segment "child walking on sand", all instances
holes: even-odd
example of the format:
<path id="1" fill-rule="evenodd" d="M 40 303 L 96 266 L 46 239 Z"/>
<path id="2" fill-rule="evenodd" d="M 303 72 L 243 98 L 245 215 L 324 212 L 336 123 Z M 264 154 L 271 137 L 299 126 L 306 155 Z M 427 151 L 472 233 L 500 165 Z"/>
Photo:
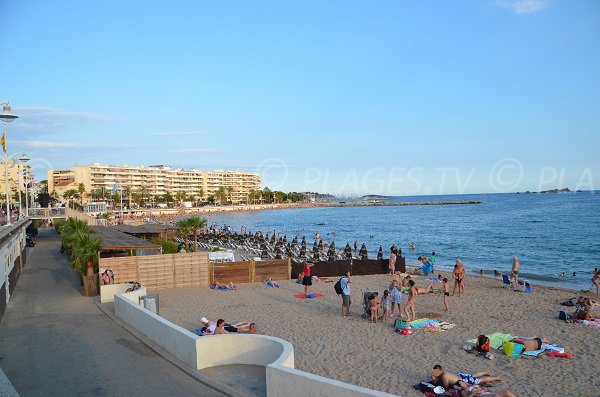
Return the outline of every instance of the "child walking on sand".
<path id="1" fill-rule="evenodd" d="M 398 311 L 398 317 L 402 319 L 402 310 L 401 306 L 402 298 L 402 287 L 400 283 L 397 279 L 394 279 L 390 285 L 391 305 L 391 311 L 390 318 L 394 318 L 394 306 L 397 305 Z"/>
<path id="2" fill-rule="evenodd" d="M 447 278 L 443 278 L 443 298 L 445 309 L 445 311 L 449 311 L 449 294 L 450 296 L 449 289 L 448 280 Z"/>
<path id="3" fill-rule="evenodd" d="M 377 323 L 378 313 L 378 309 L 381 303 L 380 299 L 378 297 L 378 293 L 374 292 L 369 299 L 369 303 L 371 314 L 371 322 L 373 323 Z"/>
<path id="4" fill-rule="evenodd" d="M 383 314 L 383 323 L 387 323 L 388 318 L 388 314 L 391 301 L 390 295 L 390 291 L 386 290 L 385 289 L 384 294 L 381 303 L 381 307 Z"/>

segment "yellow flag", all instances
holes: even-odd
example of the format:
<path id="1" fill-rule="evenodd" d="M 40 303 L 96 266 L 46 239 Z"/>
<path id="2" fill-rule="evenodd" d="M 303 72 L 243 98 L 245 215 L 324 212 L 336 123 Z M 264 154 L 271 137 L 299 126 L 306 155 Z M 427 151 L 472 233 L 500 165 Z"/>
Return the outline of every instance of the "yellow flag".
<path id="1" fill-rule="evenodd" d="M 5 131 L 3 134 L 0 142 L 1 142 L 3 152 L 6 153 L 6 140 Z"/>

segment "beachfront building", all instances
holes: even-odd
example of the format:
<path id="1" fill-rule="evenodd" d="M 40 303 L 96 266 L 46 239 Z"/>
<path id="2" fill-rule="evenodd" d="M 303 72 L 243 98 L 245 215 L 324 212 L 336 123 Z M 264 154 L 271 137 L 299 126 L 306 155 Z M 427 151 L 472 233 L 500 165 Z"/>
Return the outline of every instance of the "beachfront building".
<path id="1" fill-rule="evenodd" d="M 95 199 L 93 192 L 110 192 L 117 183 L 120 188 L 129 193 L 134 192 L 145 195 L 144 199 L 152 201 L 170 195 L 179 201 L 186 201 L 185 197 L 193 197 L 200 200 L 204 200 L 211 196 L 221 196 L 222 200 L 216 200 L 234 203 L 247 203 L 249 192 L 261 189 L 261 177 L 256 173 L 241 171 L 226 171 L 222 170 L 210 171 L 175 169 L 161 165 L 147 166 L 111 166 L 96 163 L 86 166 L 76 166 L 70 170 L 48 170 L 48 190 L 50 194 L 56 190 L 58 199 L 62 198 L 61 192 L 70 189 L 78 190 L 81 183 L 86 193 L 83 198 L 84 202 Z"/>
<path id="2" fill-rule="evenodd" d="M 29 164 L 8 160 L 8 182 L 10 199 L 13 204 L 18 201 L 18 196 L 19 184 L 20 186 L 20 190 L 24 195 L 25 189 L 25 177 L 30 181 L 32 180 L 31 168 Z M 3 162 L 0 168 L 0 202 L 5 202 L 6 182 L 5 165 Z"/>

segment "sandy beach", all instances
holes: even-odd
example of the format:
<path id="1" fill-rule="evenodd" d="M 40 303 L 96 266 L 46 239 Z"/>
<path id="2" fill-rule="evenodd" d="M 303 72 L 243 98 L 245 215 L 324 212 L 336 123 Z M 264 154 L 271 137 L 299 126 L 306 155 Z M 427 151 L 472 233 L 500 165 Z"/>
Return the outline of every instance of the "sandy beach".
<path id="1" fill-rule="evenodd" d="M 576 292 L 534 285 L 532 295 L 501 288 L 501 281 L 473 276 L 466 277 L 466 295 L 461 298 L 450 296 L 450 312 L 445 314 L 441 295 L 431 294 L 418 297 L 416 303 L 417 318 L 423 313 L 457 325 L 453 329 L 437 333 L 420 330 L 408 337 L 394 332 L 392 324 L 372 324 L 362 317 L 361 290 L 367 288 L 381 292 L 388 287 L 392 276 L 386 275 L 352 277 L 352 317 L 343 319 L 340 314 L 341 298 L 335 294 L 332 283 L 315 283 L 310 291 L 326 294 L 322 299 L 296 299 L 293 294 L 302 293 L 302 287 L 293 281 L 283 281 L 280 288 L 269 288 L 260 283 L 240 285 L 237 291 L 217 291 L 207 288 L 160 290 L 161 316 L 189 330 L 199 327 L 199 318 L 206 316 L 212 321 L 222 318 L 231 323 L 244 320 L 255 321 L 259 333 L 279 337 L 291 342 L 295 348 L 296 368 L 345 382 L 406 397 L 424 395 L 413 390 L 410 386 L 429 378 L 433 365 L 440 364 L 448 371 L 476 372 L 485 370 L 502 377 L 503 381 L 494 385 L 492 390 L 509 389 L 518 396 L 600 396 L 600 380 L 597 375 L 600 352 L 596 345 L 600 338 L 600 329 L 565 323 L 557 319 L 560 300 L 580 295 Z M 467 353 L 462 348 L 466 341 L 479 335 L 500 332 L 523 336 L 542 336 L 561 346 L 573 356 L 572 360 L 547 356 L 510 358 L 497 351 L 493 360 Z M 429 283 L 421 277 L 416 285 L 424 287 Z M 574 308 L 565 308 L 570 313 Z"/>

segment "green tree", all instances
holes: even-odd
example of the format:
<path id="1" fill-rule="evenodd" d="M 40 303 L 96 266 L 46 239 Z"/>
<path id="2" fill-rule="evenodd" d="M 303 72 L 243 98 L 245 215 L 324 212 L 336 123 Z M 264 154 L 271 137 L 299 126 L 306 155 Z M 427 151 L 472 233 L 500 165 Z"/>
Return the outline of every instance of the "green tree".
<path id="1" fill-rule="evenodd" d="M 126 198 L 128 207 L 131 207 L 132 195 L 132 190 L 131 186 L 126 186 L 121 189 L 123 189 L 122 192 L 125 197 Z"/>
<path id="2" fill-rule="evenodd" d="M 78 236 L 75 239 L 73 248 L 71 254 L 71 259 L 75 268 L 77 268 L 83 276 L 92 276 L 96 272 L 98 253 L 101 249 L 101 241 L 99 237 L 94 237 L 89 233 Z"/>
<path id="3" fill-rule="evenodd" d="M 221 205 L 227 202 L 227 196 L 225 188 L 222 186 L 220 186 L 215 194 L 215 200 Z"/>
<path id="4" fill-rule="evenodd" d="M 207 226 L 207 221 L 205 218 L 195 217 L 191 217 L 187 219 L 187 225 L 194 236 L 194 252 L 197 252 L 198 245 L 197 244 L 197 239 L 198 233 L 199 231 Z"/>
<path id="5" fill-rule="evenodd" d="M 264 199 L 265 203 L 272 203 L 273 201 L 273 194 L 271 190 L 267 187 L 265 187 L 262 192 L 262 198 Z"/>
<path id="6" fill-rule="evenodd" d="M 189 236 L 191 232 L 191 227 L 189 223 L 189 218 L 187 219 L 183 219 L 177 222 L 176 227 L 177 225 L 177 232 L 179 236 L 180 237 L 184 239 L 186 252 L 188 250 L 189 244 Z"/>
<path id="7" fill-rule="evenodd" d="M 78 199 L 80 196 L 78 191 L 74 189 L 69 189 L 63 193 L 63 199 L 67 200 L 67 204 L 69 204 L 76 199 Z"/>
<path id="8" fill-rule="evenodd" d="M 186 200 L 187 195 L 185 191 L 178 191 L 175 196 L 176 200 L 178 201 L 180 205 Z"/>
<path id="9" fill-rule="evenodd" d="M 83 200 L 85 196 L 86 191 L 85 186 L 83 183 L 79 183 L 78 188 L 79 197 L 81 201 L 81 204 L 83 204 Z"/>
<path id="10" fill-rule="evenodd" d="M 141 197 L 140 204 L 143 205 L 145 201 L 145 200 L 150 198 L 150 191 L 147 185 L 142 185 L 139 187 L 139 191 L 138 191 Z"/>
<path id="11" fill-rule="evenodd" d="M 162 195 L 162 197 L 163 201 L 167 203 L 173 202 L 173 196 L 168 192 L 167 192 Z"/>

